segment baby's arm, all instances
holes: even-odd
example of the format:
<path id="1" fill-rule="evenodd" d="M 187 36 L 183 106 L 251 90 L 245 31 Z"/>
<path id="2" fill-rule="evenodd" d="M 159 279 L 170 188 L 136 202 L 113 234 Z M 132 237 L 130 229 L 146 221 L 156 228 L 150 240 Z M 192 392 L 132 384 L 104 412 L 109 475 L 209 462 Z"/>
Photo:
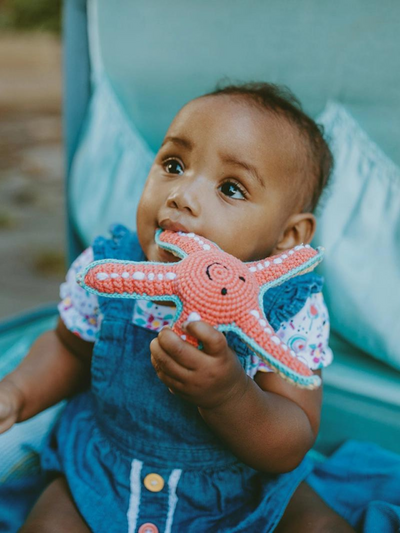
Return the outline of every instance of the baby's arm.
<path id="1" fill-rule="evenodd" d="M 17 369 L 3 379 L 0 383 L 0 433 L 6 431 L 16 422 L 21 422 L 33 416 L 61 400 L 83 389 L 90 383 L 90 364 L 93 344 L 80 339 L 68 330 L 60 318 L 56 329 L 43 334 L 32 346 L 29 352 Z"/>
<path id="2" fill-rule="evenodd" d="M 314 391 L 303 390 L 285 382 L 277 375 L 270 373 L 257 373 L 255 381 L 246 375 L 236 355 L 228 346 L 224 335 L 205 323 L 200 321 L 190 323 L 187 327 L 188 333 L 203 343 L 204 350 L 200 352 L 195 348 L 182 340 L 169 329 L 164 329 L 151 344 L 152 360 L 159 377 L 173 392 L 196 404 L 203 419 L 221 439 L 225 441 L 235 455 L 248 465 L 258 470 L 279 473 L 289 471 L 296 467 L 313 444 L 318 431 L 322 396 L 321 389 Z"/>

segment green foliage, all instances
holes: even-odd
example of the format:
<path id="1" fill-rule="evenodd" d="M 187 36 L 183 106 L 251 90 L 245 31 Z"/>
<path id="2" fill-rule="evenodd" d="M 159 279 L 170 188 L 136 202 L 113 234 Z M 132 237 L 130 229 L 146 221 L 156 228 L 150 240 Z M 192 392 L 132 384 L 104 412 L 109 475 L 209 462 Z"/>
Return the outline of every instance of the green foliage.
<path id="1" fill-rule="evenodd" d="M 55 33 L 59 33 L 61 29 L 61 14 L 62 0 L 0 0 L 0 26 L 7 28 L 19 30 L 35 30 L 50 31 Z"/>

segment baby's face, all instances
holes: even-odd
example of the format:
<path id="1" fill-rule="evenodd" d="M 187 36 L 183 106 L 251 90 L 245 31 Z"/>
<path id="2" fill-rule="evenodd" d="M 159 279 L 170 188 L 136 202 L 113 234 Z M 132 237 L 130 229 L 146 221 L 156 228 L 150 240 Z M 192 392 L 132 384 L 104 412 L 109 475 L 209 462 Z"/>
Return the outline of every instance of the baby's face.
<path id="1" fill-rule="evenodd" d="M 181 110 L 173 121 L 151 168 L 138 209 L 137 226 L 139 241 L 148 260 L 165 262 L 173 260 L 173 256 L 158 247 L 155 242 L 155 233 L 158 228 L 175 231 L 193 232 L 213 241 L 225 251 L 244 261 L 258 260 L 277 252 L 275 248 L 280 239 L 287 220 L 292 215 L 290 182 L 293 169 L 293 133 L 290 126 L 246 103 L 224 96 L 210 96 L 192 101 Z"/>

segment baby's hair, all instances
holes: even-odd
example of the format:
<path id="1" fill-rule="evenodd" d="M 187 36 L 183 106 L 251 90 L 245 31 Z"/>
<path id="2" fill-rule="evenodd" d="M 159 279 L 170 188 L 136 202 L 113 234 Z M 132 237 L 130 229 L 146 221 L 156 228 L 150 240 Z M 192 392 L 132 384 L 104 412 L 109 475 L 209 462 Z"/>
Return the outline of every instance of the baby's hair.
<path id="1" fill-rule="evenodd" d="M 273 114 L 279 118 L 283 118 L 296 128 L 305 150 L 306 166 L 301 175 L 306 178 L 308 186 L 304 188 L 303 205 L 303 211 L 314 211 L 323 191 L 327 185 L 333 168 L 333 157 L 328 145 L 324 138 L 323 127 L 315 123 L 310 117 L 305 114 L 299 101 L 291 91 L 285 86 L 261 82 L 253 82 L 242 84 L 217 85 L 217 89 L 203 96 L 216 96 L 225 95 L 244 99 L 260 108 Z"/>

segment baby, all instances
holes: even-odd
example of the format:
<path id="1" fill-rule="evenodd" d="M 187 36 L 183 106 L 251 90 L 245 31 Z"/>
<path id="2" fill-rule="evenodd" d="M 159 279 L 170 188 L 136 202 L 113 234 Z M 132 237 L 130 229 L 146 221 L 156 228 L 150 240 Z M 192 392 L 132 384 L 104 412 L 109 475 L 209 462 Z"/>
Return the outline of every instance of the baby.
<path id="1" fill-rule="evenodd" d="M 352 531 L 303 481 L 312 467 L 305 456 L 315 442 L 320 420 L 321 390 L 305 391 L 288 384 L 257 359 L 232 333 L 226 336 L 201 320 L 187 324 L 187 332 L 203 344 L 201 352 L 168 329 L 175 309 L 150 302 L 101 298 L 85 293 L 75 282 L 76 273 L 91 261 L 108 258 L 168 262 L 178 259 L 155 244 L 156 229 L 193 232 L 215 242 L 225 251 L 244 261 L 255 261 L 311 241 L 316 223 L 313 211 L 328 179 L 332 163 L 330 152 L 316 124 L 302 112 L 295 98 L 285 89 L 262 83 L 226 87 L 189 102 L 174 118 L 148 176 L 137 214 L 137 235 L 121 226 L 114 226 L 111 239 L 100 238 L 72 264 L 62 291 L 58 329 L 45 334 L 36 342 L 22 364 L 0 384 L 0 432 L 67 397 L 73 396 L 63 413 L 43 455 L 43 468 L 49 472 L 49 484 L 32 511 L 22 532 L 105 532 L 176 533 L 297 531 Z M 284 342 L 318 375 L 333 358 L 328 346 L 328 318 L 321 294 L 321 279 L 315 274 L 304 274 L 266 292 L 264 303 L 265 314 Z"/>

